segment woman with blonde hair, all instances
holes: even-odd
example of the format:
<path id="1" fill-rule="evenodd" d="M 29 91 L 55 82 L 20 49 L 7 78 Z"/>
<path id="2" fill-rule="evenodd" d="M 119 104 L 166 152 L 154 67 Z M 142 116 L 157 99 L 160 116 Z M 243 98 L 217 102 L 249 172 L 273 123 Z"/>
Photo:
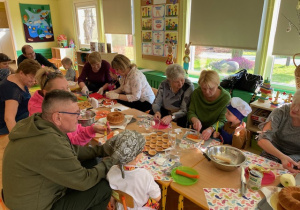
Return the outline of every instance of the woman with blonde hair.
<path id="1" fill-rule="evenodd" d="M 117 54 L 111 63 L 112 67 L 121 77 L 120 87 L 116 90 L 107 92 L 106 96 L 111 99 L 118 99 L 118 102 L 129 107 L 137 109 L 142 111 L 146 111 L 151 109 L 155 96 L 150 85 L 149 84 L 145 76 L 142 72 L 138 70 L 135 64 L 131 64 L 130 59 L 120 53 L 118 56 Z"/>
<path id="2" fill-rule="evenodd" d="M 88 61 L 84 66 L 80 75 L 78 79 L 78 83 L 81 89 L 81 91 L 84 95 L 88 95 L 90 91 L 95 92 L 99 92 L 103 85 L 107 84 L 105 83 L 110 83 L 112 80 L 109 73 L 110 65 L 107 61 L 104 60 L 103 61 L 99 52 L 92 52 L 92 53 L 88 55 Z"/>
<path id="3" fill-rule="evenodd" d="M 28 109 L 28 102 L 31 96 L 30 95 L 28 88 L 35 84 L 35 75 L 41 67 L 37 61 L 33 60 L 26 59 L 19 65 L 17 70 L 15 74 L 12 74 L 0 82 L 0 134 L 5 134 L 9 133 L 16 124 L 16 122 L 29 116 Z"/>
<path id="4" fill-rule="evenodd" d="M 300 90 L 298 89 L 294 95 L 293 99 L 291 104 L 286 104 L 281 107 L 274 109 L 268 117 L 265 122 L 260 124 L 259 127 L 262 131 L 259 136 L 258 141 L 258 145 L 264 150 L 261 155 L 267 158 L 277 162 L 281 163 L 284 168 L 289 170 L 292 173 L 299 173 L 300 165 L 300 143 L 299 139 L 300 133 Z"/>
<path id="5" fill-rule="evenodd" d="M 223 127 L 226 120 L 225 116 L 227 104 L 230 102 L 230 94 L 224 89 L 220 85 L 220 79 L 218 73 L 212 70 L 202 70 L 200 76 L 198 83 L 199 87 L 192 93 L 191 100 L 188 113 L 188 119 L 192 124 L 193 128 L 198 131 L 202 131 L 202 138 L 205 140 L 209 139 L 212 134 L 216 129 L 218 121 L 219 127 Z"/>
<path id="6" fill-rule="evenodd" d="M 28 108 L 30 116 L 38 112 L 42 113 L 42 105 L 45 95 L 49 92 L 53 90 L 60 90 L 69 91 L 68 82 L 62 73 L 56 73 L 54 69 L 47 67 L 43 67 L 36 75 L 36 79 L 42 90 L 37 90 L 29 101 Z M 83 127 L 79 124 L 77 126 L 77 130 L 73 132 L 67 134 L 72 144 L 79 145 L 84 145 L 89 142 L 93 138 L 94 138 L 96 133 L 103 133 L 107 129 L 102 126 L 94 124 L 90 126 Z M 78 118 L 78 113 L 72 113 L 66 112 L 60 114 L 77 115 Z"/>

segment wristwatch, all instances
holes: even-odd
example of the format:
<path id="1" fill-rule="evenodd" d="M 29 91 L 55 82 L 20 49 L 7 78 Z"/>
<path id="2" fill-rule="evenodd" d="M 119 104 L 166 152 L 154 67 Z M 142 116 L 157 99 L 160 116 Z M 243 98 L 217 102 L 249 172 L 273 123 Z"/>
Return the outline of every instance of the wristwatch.
<path id="1" fill-rule="evenodd" d="M 175 116 L 174 115 L 170 115 L 172 116 L 172 120 L 176 119 L 175 118 Z"/>

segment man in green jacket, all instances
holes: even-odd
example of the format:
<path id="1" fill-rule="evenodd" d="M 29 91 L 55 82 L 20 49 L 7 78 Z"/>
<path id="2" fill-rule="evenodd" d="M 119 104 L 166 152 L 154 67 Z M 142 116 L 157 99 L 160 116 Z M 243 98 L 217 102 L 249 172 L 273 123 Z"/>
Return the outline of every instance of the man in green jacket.
<path id="1" fill-rule="evenodd" d="M 113 164 L 118 164 L 118 160 L 114 156 L 112 147 L 107 143 L 102 146 L 90 147 L 73 146 L 65 133 L 76 131 L 79 113 L 80 111 L 77 104 L 77 98 L 71 93 L 60 90 L 54 90 L 46 95 L 43 102 L 41 114 L 37 114 L 18 122 L 9 135 L 10 140 L 5 150 L 3 160 L 3 191 L 4 201 L 8 208 L 15 210 L 27 210 L 74 209 L 78 210 L 93 209 L 106 209 L 111 196 L 111 190 L 108 183 L 105 178 L 107 173 Z M 82 166 L 81 161 L 92 159 L 98 156 L 104 157 L 102 161 L 89 169 Z"/>

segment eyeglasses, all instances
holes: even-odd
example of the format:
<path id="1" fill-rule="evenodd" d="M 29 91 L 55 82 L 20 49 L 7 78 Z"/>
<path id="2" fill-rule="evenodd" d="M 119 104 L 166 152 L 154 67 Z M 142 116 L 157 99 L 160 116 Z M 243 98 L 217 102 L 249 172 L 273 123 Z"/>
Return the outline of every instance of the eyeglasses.
<path id="1" fill-rule="evenodd" d="M 46 78 L 43 88 L 44 86 L 43 90 L 44 89 L 49 81 L 50 80 L 55 79 L 57 77 L 62 77 L 63 76 L 62 73 L 56 72 L 46 72 Z"/>
<path id="2" fill-rule="evenodd" d="M 58 113 L 68 114 L 80 116 L 80 113 L 78 112 L 69 112 L 59 111 Z"/>

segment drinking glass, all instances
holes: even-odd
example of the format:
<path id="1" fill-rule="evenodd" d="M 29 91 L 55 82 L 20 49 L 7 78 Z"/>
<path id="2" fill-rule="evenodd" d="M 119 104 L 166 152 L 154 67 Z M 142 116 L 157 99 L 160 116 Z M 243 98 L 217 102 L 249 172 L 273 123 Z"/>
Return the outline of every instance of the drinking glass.
<path id="1" fill-rule="evenodd" d="M 151 123 L 149 119 L 145 118 L 143 121 L 143 125 L 147 132 L 148 130 L 149 132 L 149 129 L 151 125 L 150 123 Z"/>
<path id="2" fill-rule="evenodd" d="M 172 148 L 175 148 L 176 142 L 176 137 L 177 133 L 173 130 L 171 130 L 173 129 L 169 130 L 168 135 L 169 141 L 171 145 Z"/>

